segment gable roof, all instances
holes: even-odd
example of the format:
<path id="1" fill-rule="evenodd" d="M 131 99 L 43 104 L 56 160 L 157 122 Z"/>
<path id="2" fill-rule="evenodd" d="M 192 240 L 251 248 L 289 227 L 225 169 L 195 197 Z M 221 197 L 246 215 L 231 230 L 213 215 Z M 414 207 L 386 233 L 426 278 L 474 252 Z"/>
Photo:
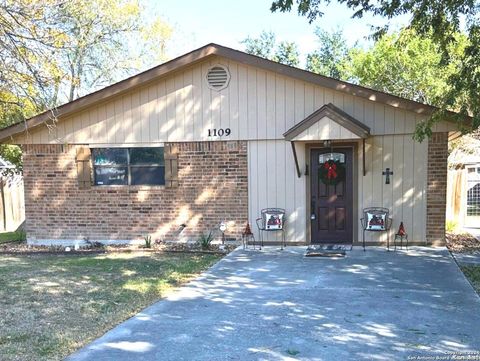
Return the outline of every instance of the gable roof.
<path id="1" fill-rule="evenodd" d="M 89 94 L 53 109 L 41 113 L 27 120 L 0 130 L 0 142 L 14 135 L 39 125 L 51 119 L 64 117 L 83 110 L 98 103 L 154 81 L 160 77 L 194 64 L 213 56 L 220 56 L 247 65 L 256 67 L 315 84 L 320 86 L 388 105 L 422 114 L 429 114 L 436 109 L 435 107 L 357 85 L 324 76 L 282 64 L 219 45 L 211 43 L 153 68 Z"/>
<path id="2" fill-rule="evenodd" d="M 291 141 L 318 122 L 326 117 L 330 119 L 360 138 L 367 138 L 370 134 L 370 128 L 367 126 L 343 111 L 331 103 L 325 105 L 291 128 L 286 132 L 283 135 L 285 139 Z"/>

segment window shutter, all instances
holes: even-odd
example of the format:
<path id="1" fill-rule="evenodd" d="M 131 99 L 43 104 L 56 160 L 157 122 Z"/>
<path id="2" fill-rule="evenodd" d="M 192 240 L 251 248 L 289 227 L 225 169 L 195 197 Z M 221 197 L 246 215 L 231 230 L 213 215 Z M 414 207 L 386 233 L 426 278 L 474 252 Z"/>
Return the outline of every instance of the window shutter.
<path id="1" fill-rule="evenodd" d="M 168 188 L 173 188 L 178 187 L 178 148 L 174 145 L 166 145 L 164 149 L 165 169 L 165 186 Z"/>
<path id="2" fill-rule="evenodd" d="M 77 174 L 78 184 L 80 189 L 89 189 L 91 186 L 91 164 L 90 159 L 91 153 L 89 147 L 81 147 L 77 149 L 76 157 L 77 169 Z"/>

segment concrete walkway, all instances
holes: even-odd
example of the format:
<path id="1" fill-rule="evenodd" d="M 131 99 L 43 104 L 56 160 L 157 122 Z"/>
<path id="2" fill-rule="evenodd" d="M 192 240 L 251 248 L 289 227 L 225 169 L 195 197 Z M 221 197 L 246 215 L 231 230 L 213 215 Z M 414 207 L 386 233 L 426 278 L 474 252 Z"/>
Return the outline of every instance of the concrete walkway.
<path id="1" fill-rule="evenodd" d="M 368 248 L 366 253 L 357 248 L 342 259 L 316 258 L 303 258 L 304 247 L 290 247 L 283 251 L 273 248 L 267 248 L 261 251 L 237 250 L 217 264 L 208 272 L 166 299 L 155 304 L 120 325 L 70 357 L 69 361 L 92 360 L 209 360 L 406 360 L 417 355 L 439 356 L 445 353 L 480 351 L 480 299 L 466 280 L 446 249 L 416 247 L 407 251 L 387 252 L 382 248 Z"/>

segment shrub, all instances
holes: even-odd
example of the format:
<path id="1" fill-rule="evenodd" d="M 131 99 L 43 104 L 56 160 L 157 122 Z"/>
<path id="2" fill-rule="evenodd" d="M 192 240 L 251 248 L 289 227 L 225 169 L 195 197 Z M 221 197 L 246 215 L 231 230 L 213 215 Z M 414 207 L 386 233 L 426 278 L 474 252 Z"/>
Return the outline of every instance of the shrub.
<path id="1" fill-rule="evenodd" d="M 445 228 L 447 232 L 453 233 L 457 230 L 458 224 L 458 222 L 454 220 L 447 220 L 446 223 Z"/>
<path id="2" fill-rule="evenodd" d="M 200 236 L 198 242 L 200 245 L 202 249 L 209 249 L 210 247 L 210 245 L 213 240 L 213 234 L 211 230 L 208 234 L 209 235 L 205 235 L 203 232 Z"/>
<path id="3" fill-rule="evenodd" d="M 87 238 L 84 238 L 85 243 L 86 241 L 87 247 L 88 248 L 104 248 L 104 244 L 100 242 L 96 241 L 91 241 Z"/>
<path id="4" fill-rule="evenodd" d="M 151 248 L 152 237 L 150 235 L 146 235 L 144 236 L 145 244 L 145 248 Z"/>

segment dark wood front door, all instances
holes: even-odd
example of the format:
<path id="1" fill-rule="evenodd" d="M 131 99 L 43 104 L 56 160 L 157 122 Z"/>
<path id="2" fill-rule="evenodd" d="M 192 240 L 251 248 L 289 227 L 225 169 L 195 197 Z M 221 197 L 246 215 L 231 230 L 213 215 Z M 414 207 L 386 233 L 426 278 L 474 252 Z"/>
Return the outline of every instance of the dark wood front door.
<path id="1" fill-rule="evenodd" d="M 346 148 L 322 149 L 312 149 L 310 154 L 311 158 L 310 164 L 311 194 L 311 243 L 352 243 L 353 231 L 353 157 L 352 148 Z M 320 178 L 320 170 L 330 158 L 339 162 L 344 166 L 345 172 L 344 180 L 336 184 L 325 184 Z"/>

